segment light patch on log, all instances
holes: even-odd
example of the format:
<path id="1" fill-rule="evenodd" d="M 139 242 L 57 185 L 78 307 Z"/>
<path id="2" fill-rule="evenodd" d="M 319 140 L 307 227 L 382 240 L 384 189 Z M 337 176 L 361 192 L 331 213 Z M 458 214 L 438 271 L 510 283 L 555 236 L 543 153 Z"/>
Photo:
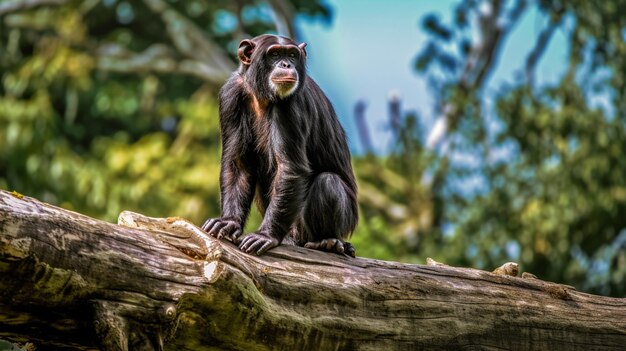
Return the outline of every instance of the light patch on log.
<path id="1" fill-rule="evenodd" d="M 32 238 L 19 238 L 17 239 L 9 240 L 7 244 L 0 240 L 0 246 L 2 246 L 2 250 L 7 257 L 7 259 L 11 259 L 18 260 L 22 259 L 28 256 L 32 242 Z"/>
<path id="2" fill-rule="evenodd" d="M 514 276 L 514 277 L 518 275 L 519 270 L 519 266 L 517 263 L 513 262 L 507 262 L 493 271 L 494 274 L 503 275 Z"/>
<path id="3" fill-rule="evenodd" d="M 129 211 L 122 211 L 118 217 L 118 225 L 129 227 L 146 229 L 152 232 L 162 241 L 171 244 L 186 255 L 192 258 L 201 260 L 208 259 L 209 252 L 209 248 L 213 247 L 212 238 L 192 223 L 185 219 L 179 217 L 157 218 L 150 217 Z M 216 254 L 212 252 L 212 257 Z"/>
<path id="4" fill-rule="evenodd" d="M 521 276 L 524 279 L 538 279 L 537 276 L 531 273 L 527 272 L 523 272 Z"/>
<path id="5" fill-rule="evenodd" d="M 427 257 L 426 262 L 427 265 L 432 266 L 444 266 L 445 264 L 439 262 L 429 257 Z"/>
<path id="6" fill-rule="evenodd" d="M 223 269 L 217 261 L 213 261 L 209 262 L 205 262 L 204 265 L 204 275 L 207 280 L 211 283 L 215 282 L 220 276 Z"/>

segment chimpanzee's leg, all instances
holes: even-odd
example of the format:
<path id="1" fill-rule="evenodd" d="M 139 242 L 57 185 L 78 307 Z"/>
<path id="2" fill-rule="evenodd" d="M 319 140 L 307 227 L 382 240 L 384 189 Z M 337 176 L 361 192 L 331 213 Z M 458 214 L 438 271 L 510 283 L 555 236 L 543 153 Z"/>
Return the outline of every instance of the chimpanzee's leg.
<path id="1" fill-rule="evenodd" d="M 355 256 L 355 248 L 349 243 L 344 241 L 355 228 L 358 216 L 354 198 L 350 196 L 349 189 L 337 174 L 325 172 L 316 176 L 310 187 L 298 225 L 297 241 L 302 245 L 309 248 Z"/>

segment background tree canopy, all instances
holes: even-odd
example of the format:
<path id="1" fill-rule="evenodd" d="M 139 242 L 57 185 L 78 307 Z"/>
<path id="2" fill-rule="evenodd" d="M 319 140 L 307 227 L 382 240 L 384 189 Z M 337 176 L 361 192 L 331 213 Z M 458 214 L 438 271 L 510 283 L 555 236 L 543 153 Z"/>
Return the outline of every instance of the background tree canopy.
<path id="1" fill-rule="evenodd" d="M 435 127 L 428 131 L 419 114 L 403 112 L 397 99 L 390 98 L 389 120 L 395 143 L 390 152 L 380 155 L 367 152 L 353 156 L 359 183 L 362 218 L 353 240 L 360 256 L 422 263 L 429 256 L 449 264 L 490 269 L 512 259 L 543 279 L 564 282 L 593 293 L 624 296 L 626 291 L 626 162 L 621 156 L 626 147 L 626 15 L 626 1 L 531 1 L 459 0 L 449 23 L 432 14 L 414 15 L 430 38 L 427 43 L 406 43 L 415 46 L 415 70 L 428 79 L 438 117 Z M 13 190 L 99 218 L 113 221 L 121 210 L 128 209 L 154 216 L 184 216 L 199 224 L 207 217 L 219 214 L 219 133 L 216 97 L 218 89 L 236 65 L 235 53 L 239 39 L 271 31 L 297 37 L 296 16 L 300 15 L 331 22 L 333 9 L 323 1 L 285 0 L 250 1 L 86 0 L 8 0 L 0 3 L 0 188 Z M 515 81 L 499 87 L 496 92 L 485 88 L 513 28 L 527 11 L 537 10 L 547 19 L 540 27 Z M 567 34 L 565 74 L 554 84 L 537 84 L 537 67 L 556 30 Z M 355 112 L 360 140 L 368 151 L 368 129 L 363 104 Z M 248 227 L 255 227 L 260 220 L 255 213 Z"/>

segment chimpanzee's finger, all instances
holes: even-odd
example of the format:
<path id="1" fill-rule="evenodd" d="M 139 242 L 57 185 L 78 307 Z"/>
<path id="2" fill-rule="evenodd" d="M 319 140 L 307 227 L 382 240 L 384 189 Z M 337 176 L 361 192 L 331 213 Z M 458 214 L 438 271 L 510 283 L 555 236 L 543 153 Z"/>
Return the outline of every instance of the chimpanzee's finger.
<path id="1" fill-rule="evenodd" d="M 256 253 L 257 255 L 261 255 L 273 247 L 274 247 L 274 243 L 270 240 L 267 241 L 267 242 L 263 244 L 263 246 L 259 249 L 258 249 Z"/>
<path id="2" fill-rule="evenodd" d="M 230 234 L 230 238 L 233 243 L 237 244 L 242 240 L 239 240 L 240 236 L 241 236 L 243 231 L 241 229 L 237 229 L 232 233 Z"/>
<path id="3" fill-rule="evenodd" d="M 205 221 L 206 222 L 202 225 L 201 229 L 206 232 L 209 232 L 212 227 L 218 220 L 218 218 L 210 218 Z"/>
<path id="4" fill-rule="evenodd" d="M 230 222 L 220 229 L 217 235 L 217 238 L 220 239 L 224 237 L 226 237 L 233 231 L 237 228 L 237 225 L 235 223 L 231 222 Z"/>

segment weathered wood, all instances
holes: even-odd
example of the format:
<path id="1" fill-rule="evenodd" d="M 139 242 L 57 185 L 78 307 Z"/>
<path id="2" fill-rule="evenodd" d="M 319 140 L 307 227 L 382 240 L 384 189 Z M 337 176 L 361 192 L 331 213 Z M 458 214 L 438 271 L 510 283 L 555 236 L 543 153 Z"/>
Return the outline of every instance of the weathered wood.
<path id="1" fill-rule="evenodd" d="M 478 350 L 623 350 L 626 344 L 626 300 L 584 294 L 558 284 L 442 265 L 423 266 L 345 257 L 294 247 L 282 246 L 261 257 L 245 255 L 230 243 L 209 238 L 185 221 L 177 219 L 152 219 L 129 213 L 121 215 L 122 226 L 100 221 L 28 198 L 0 191 L 0 339 L 32 342 L 41 349 L 168 350 Z M 149 227 L 153 230 L 134 228 L 128 226 Z"/>

